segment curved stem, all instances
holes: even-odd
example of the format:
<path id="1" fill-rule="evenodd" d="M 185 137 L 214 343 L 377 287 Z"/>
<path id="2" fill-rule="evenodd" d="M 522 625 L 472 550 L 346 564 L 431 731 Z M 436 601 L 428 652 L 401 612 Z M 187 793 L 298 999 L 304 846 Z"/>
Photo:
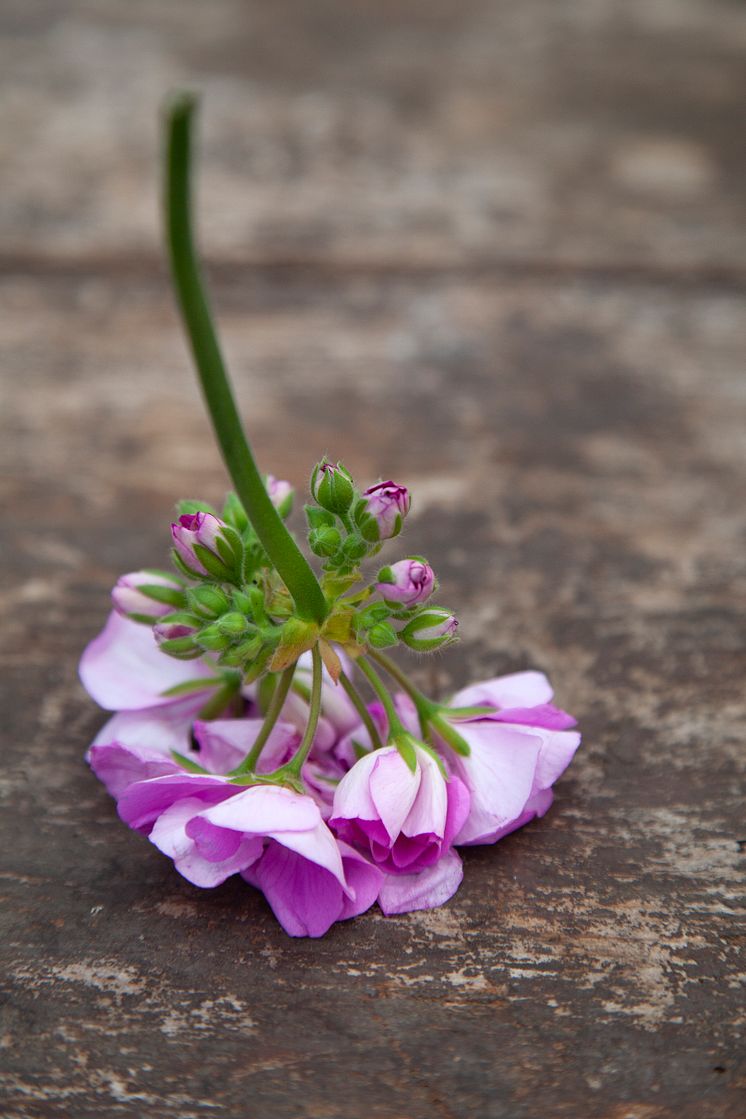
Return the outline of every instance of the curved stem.
<path id="1" fill-rule="evenodd" d="M 178 302 L 210 416 L 227 467 L 241 501 L 261 543 L 291 594 L 299 617 L 322 624 L 328 613 L 328 605 L 314 573 L 272 504 L 246 438 L 235 403 L 217 338 L 197 258 L 192 231 L 190 169 L 192 126 L 197 98 L 187 93 L 176 96 L 169 107 L 166 120 L 167 144 L 165 207 L 168 246 L 172 275 Z"/>
<path id="2" fill-rule="evenodd" d="M 292 664 L 285 669 L 281 675 L 267 710 L 263 724 L 251 750 L 244 760 L 236 769 L 232 771 L 232 775 L 238 775 L 253 771 L 274 727 L 277 722 L 283 707 L 292 682 L 296 664 Z"/>
<path id="3" fill-rule="evenodd" d="M 289 772 L 299 778 L 303 766 L 310 752 L 320 715 L 323 665 L 318 643 L 312 648 L 312 663 L 313 671 L 309 715 L 303 738 L 297 752 L 285 768 Z"/>
<path id="4" fill-rule="evenodd" d="M 378 730 L 362 697 L 348 676 L 342 671 L 339 681 L 356 710 L 371 739 L 372 749 L 381 749 L 382 744 Z"/>
<path id="5" fill-rule="evenodd" d="M 365 657 L 360 657 L 356 663 L 360 670 L 365 676 L 383 705 L 389 722 L 389 739 L 399 734 L 407 734 L 406 729 L 401 722 L 397 713 L 392 699 L 379 675 Z"/>
<path id="6" fill-rule="evenodd" d="M 369 650 L 368 655 L 378 663 L 403 689 L 413 700 L 424 729 L 424 724 L 430 721 L 439 709 L 440 705 L 431 700 L 420 691 L 398 665 L 385 654 L 379 651 Z"/>

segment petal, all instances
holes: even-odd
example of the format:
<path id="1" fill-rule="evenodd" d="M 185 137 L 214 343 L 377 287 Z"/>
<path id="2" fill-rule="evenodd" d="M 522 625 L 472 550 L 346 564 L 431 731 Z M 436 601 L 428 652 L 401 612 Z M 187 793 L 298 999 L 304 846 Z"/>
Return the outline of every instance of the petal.
<path id="1" fill-rule="evenodd" d="M 557 730 L 564 730 L 576 725 L 577 720 L 572 716 L 551 704 L 540 704 L 533 707 L 514 707 L 502 709 L 489 717 L 494 720 L 509 723 L 536 726 Z"/>
<path id="2" fill-rule="evenodd" d="M 151 832 L 150 840 L 165 854 L 173 858 L 176 869 L 195 885 L 208 888 L 216 886 L 233 874 L 248 868 L 261 855 L 263 846 L 261 841 L 243 839 L 233 833 L 226 833 L 222 846 L 215 846 L 206 853 L 200 849 L 188 832 L 189 825 L 195 816 L 204 806 L 203 802 L 195 798 L 187 798 L 174 804 L 160 815 Z"/>
<path id="3" fill-rule="evenodd" d="M 86 648 L 81 659 L 79 670 L 81 682 L 91 696 L 100 706 L 110 710 L 145 708 L 170 702 L 162 693 L 176 685 L 199 678 L 207 678 L 213 675 L 208 664 L 203 661 L 181 661 L 161 652 L 157 645 L 151 628 L 131 621 L 112 611 L 103 630 Z"/>
<path id="4" fill-rule="evenodd" d="M 468 786 L 471 796 L 471 805 L 469 815 L 463 827 L 456 837 L 455 843 L 492 842 L 492 837 L 496 830 L 504 827 L 520 816 L 531 793 L 542 743 L 539 735 L 522 728 L 509 728 L 488 719 L 459 724 L 459 730 L 472 750 L 468 757 L 453 755 L 451 760 L 454 771 Z"/>
<path id="5" fill-rule="evenodd" d="M 216 776 L 193 774 L 181 771 L 175 774 L 137 782 L 128 786 L 120 797 L 117 808 L 121 819 L 135 830 L 148 832 L 156 819 L 175 802 L 191 796 L 198 796 L 202 803 L 202 807 L 235 796 L 237 787 Z"/>
<path id="6" fill-rule="evenodd" d="M 339 842 L 338 846 L 341 854 L 345 878 L 354 897 L 343 896 L 342 910 L 338 919 L 343 920 L 353 917 L 366 911 L 376 901 L 384 879 L 382 871 L 359 853 L 345 843 Z"/>
<path id="7" fill-rule="evenodd" d="M 420 786 L 422 770 L 419 764 L 414 774 L 395 747 L 374 752 L 375 763 L 372 768 L 369 784 L 370 792 L 377 814 L 383 823 L 392 842 L 397 838 L 414 803 Z"/>
<path id="8" fill-rule="evenodd" d="M 436 760 L 424 750 L 417 749 L 417 758 L 421 774 L 421 778 L 414 802 L 401 828 L 401 832 L 408 837 L 431 834 L 442 839 L 445 831 L 448 802 L 448 796 L 446 784 Z"/>
<path id="9" fill-rule="evenodd" d="M 463 868 L 461 857 L 451 848 L 435 865 L 412 875 L 386 876 L 379 895 L 379 904 L 386 916 L 415 910 L 433 908 L 443 904 L 456 892 L 463 878 Z"/>
<path id="10" fill-rule="evenodd" d="M 450 702 L 453 707 L 461 706 L 492 705 L 499 708 L 516 707 L 529 707 L 549 703 L 553 695 L 553 691 L 547 677 L 542 673 L 535 671 L 527 671 L 494 678 L 472 685 L 456 693 Z"/>
<path id="11" fill-rule="evenodd" d="M 551 789 L 546 789 L 533 794 L 527 802 L 524 810 L 518 818 L 502 828 L 496 830 L 490 841 L 495 842 L 524 826 L 535 818 L 540 818 L 547 812 L 553 801 L 553 793 Z"/>
<path id="12" fill-rule="evenodd" d="M 194 734 L 200 748 L 199 763 L 212 772 L 225 774 L 240 764 L 251 749 L 263 724 L 263 719 L 237 718 L 206 721 L 197 720 L 194 724 Z M 284 763 L 293 747 L 299 743 L 299 736 L 294 727 L 286 723 L 277 723 L 261 753 L 259 772 L 268 772 Z"/>
<path id="13" fill-rule="evenodd" d="M 205 701 L 205 691 L 197 694 L 178 698 L 159 706 L 136 710 L 127 710 L 113 715 L 96 735 L 93 745 L 116 742 L 125 746 L 142 748 L 168 756 L 172 750 L 187 754 L 192 754 L 190 733 L 193 721 Z"/>
<path id="14" fill-rule="evenodd" d="M 181 767 L 174 761 L 158 751 L 145 748 L 130 747 L 118 742 L 91 746 L 87 758 L 94 773 L 102 782 L 113 797 L 119 798 L 127 787 L 136 782 L 179 772 Z"/>
<path id="15" fill-rule="evenodd" d="M 202 818 L 219 827 L 231 829 L 249 834 L 267 835 L 277 831 L 298 832 L 312 831 L 321 820 L 319 810 L 312 798 L 296 793 L 289 789 L 267 785 L 258 785 L 243 789 L 233 784 L 232 790 L 240 790 L 232 796 L 202 813 Z"/>
<path id="16" fill-rule="evenodd" d="M 245 875 L 248 881 L 262 890 L 277 919 L 290 936 L 321 937 L 342 914 L 344 895 L 339 882 L 327 871 L 277 843 L 270 843 L 261 858 Z"/>
<path id="17" fill-rule="evenodd" d="M 464 825 L 469 816 L 471 805 L 471 795 L 467 786 L 456 776 L 452 776 L 447 784 L 448 802 L 447 816 L 443 841 L 444 848 L 450 846 Z"/>

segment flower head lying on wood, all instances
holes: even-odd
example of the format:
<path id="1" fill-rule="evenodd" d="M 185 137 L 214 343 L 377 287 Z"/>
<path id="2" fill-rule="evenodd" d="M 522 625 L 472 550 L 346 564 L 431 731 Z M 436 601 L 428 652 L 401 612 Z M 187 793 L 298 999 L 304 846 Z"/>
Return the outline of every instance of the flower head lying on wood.
<path id="1" fill-rule="evenodd" d="M 571 717 L 552 705 L 550 684 L 540 672 L 524 672 L 471 685 L 444 704 L 424 695 L 384 650 L 400 646 L 425 654 L 454 644 L 458 622 L 451 611 L 433 602 L 438 582 L 423 556 L 400 558 L 366 579 L 363 566 L 401 532 L 412 503 L 407 488 L 388 480 L 360 490 L 344 465 L 324 459 L 313 470 L 306 513 L 308 547 L 321 570 L 318 575 L 285 526 L 294 498 L 289 483 L 259 473 L 241 427 L 205 302 L 191 238 L 188 175 L 193 101 L 182 96 L 169 113 L 167 204 L 169 246 L 177 295 L 215 431 L 236 488 L 219 511 L 200 501 L 183 501 L 171 529 L 173 572 L 145 570 L 122 576 L 112 591 L 113 611 L 103 631 L 83 653 L 79 674 L 89 694 L 113 714 L 90 746 L 86 759 L 118 804 L 120 818 L 172 859 L 178 872 L 197 887 L 214 887 L 236 874 L 263 893 L 281 924 L 291 936 L 315 936 L 377 903 L 386 915 L 437 906 L 451 898 L 464 876 L 458 846 L 491 843 L 548 810 L 553 785 L 570 762 L 580 740 Z"/>

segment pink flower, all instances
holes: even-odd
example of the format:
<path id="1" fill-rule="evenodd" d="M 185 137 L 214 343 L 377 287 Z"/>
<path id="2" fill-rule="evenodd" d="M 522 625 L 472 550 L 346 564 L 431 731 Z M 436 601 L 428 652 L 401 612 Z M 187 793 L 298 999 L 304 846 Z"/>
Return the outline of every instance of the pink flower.
<path id="1" fill-rule="evenodd" d="M 119 801 L 119 814 L 131 827 L 146 833 L 157 848 L 173 859 L 176 869 L 193 884 L 203 887 L 214 887 L 238 871 L 263 891 L 281 924 L 290 935 L 322 936 L 335 921 L 356 915 L 371 906 L 381 888 L 382 874 L 355 851 L 341 850 L 311 797 L 272 785 L 237 786 L 219 777 L 183 774 L 156 778 L 128 786 Z"/>
<path id="2" fill-rule="evenodd" d="M 379 571 L 376 588 L 385 601 L 408 608 L 425 601 L 433 592 L 435 585 L 434 571 L 427 563 L 416 558 L 407 558 Z"/>
<path id="3" fill-rule="evenodd" d="M 399 637 L 407 647 L 419 652 L 431 652 L 453 643 L 457 638 L 458 620 L 448 609 L 437 606 L 431 606 L 424 609 L 408 622 L 400 632 Z"/>
<path id="4" fill-rule="evenodd" d="M 356 517 L 366 539 L 379 540 L 391 539 L 401 533 L 402 523 L 410 508 L 410 496 L 406 487 L 398 485 L 391 481 L 384 481 L 376 484 L 365 490 L 362 496 L 364 503 Z"/>
<path id="5" fill-rule="evenodd" d="M 446 781 L 435 758 L 424 748 L 415 745 L 416 766 L 414 773 L 394 746 L 371 752 L 358 760 L 337 786 L 330 824 L 342 839 L 368 853 L 375 863 L 391 874 L 411 874 L 433 865 L 446 853 L 468 815 L 469 797 L 466 787 L 457 776 Z"/>
<path id="6" fill-rule="evenodd" d="M 454 707 L 480 705 L 495 706 L 494 714 L 464 719 L 450 718 L 454 727 L 470 747 L 470 756 L 462 756 L 444 748 L 450 767 L 467 786 L 471 794 L 471 807 L 467 818 L 455 839 L 459 845 L 491 843 L 548 811 L 553 799 L 552 786 L 568 766 L 580 742 L 580 733 L 567 729 L 576 723 L 571 716 L 551 705 L 552 691 L 547 678 L 539 672 L 526 672 L 489 680 L 465 689 L 455 695 L 451 702 Z"/>
<path id="7" fill-rule="evenodd" d="M 160 651 L 151 629 L 112 612 L 103 631 L 89 643 L 82 656 L 79 668 L 81 681 L 89 694 L 100 706 L 108 710 L 126 710 L 141 709 L 170 703 L 173 697 L 166 693 L 175 687 L 194 681 L 204 680 L 208 689 L 214 681 L 216 669 L 205 659 L 186 661 L 178 660 Z"/>
<path id="8" fill-rule="evenodd" d="M 286 481 L 277 479 L 272 475 L 266 475 L 266 488 L 271 501 L 275 508 L 282 513 L 289 512 L 291 507 L 294 490 L 290 483 Z"/>

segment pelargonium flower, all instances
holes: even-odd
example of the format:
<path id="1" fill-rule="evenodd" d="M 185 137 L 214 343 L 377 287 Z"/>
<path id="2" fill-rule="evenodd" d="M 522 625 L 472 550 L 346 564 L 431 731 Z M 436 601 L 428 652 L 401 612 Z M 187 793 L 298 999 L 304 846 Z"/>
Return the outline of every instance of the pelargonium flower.
<path id="1" fill-rule="evenodd" d="M 263 890 L 278 919 L 290 935 L 322 936 L 335 921 L 353 916 L 372 905 L 379 891 L 383 875 L 357 852 L 342 852 L 311 797 L 274 785 L 237 786 L 220 777 L 184 773 L 130 784 L 117 805 L 122 819 L 136 830 L 146 833 L 157 848 L 173 859 L 176 869 L 194 885 L 211 888 L 238 871 Z M 350 882 L 345 875 L 345 863 L 350 871 Z"/>
<path id="2" fill-rule="evenodd" d="M 459 845 L 492 843 L 538 816 L 543 816 L 553 801 L 552 786 L 568 766 L 580 742 L 580 733 L 570 729 L 576 724 L 573 717 L 550 704 L 553 693 L 547 677 L 538 672 L 524 672 L 485 681 L 457 692 L 451 702 L 454 707 L 494 706 L 494 713 L 464 719 L 451 717 L 451 723 L 470 748 L 468 757 L 457 754 L 444 747 L 450 767 L 465 783 L 471 794 L 471 810 L 455 839 Z"/>
<path id="3" fill-rule="evenodd" d="M 448 850 L 468 815 L 470 798 L 466 785 L 456 776 L 444 780 L 439 764 L 428 750 L 415 745 L 416 766 L 413 772 L 395 745 L 374 751 L 360 758 L 340 782 L 335 793 L 330 824 L 341 838 L 369 854 L 373 861 L 389 874 L 413 874 L 435 864 Z"/>
<path id="4" fill-rule="evenodd" d="M 215 562 L 225 565 L 225 560 L 218 541 L 224 536 L 227 526 L 222 520 L 208 512 L 199 511 L 195 513 L 182 514 L 171 526 L 172 541 L 178 557 L 188 570 L 209 578 L 212 573 L 205 564 L 204 560 L 212 556 Z M 198 552 L 203 549 L 202 559 Z"/>

